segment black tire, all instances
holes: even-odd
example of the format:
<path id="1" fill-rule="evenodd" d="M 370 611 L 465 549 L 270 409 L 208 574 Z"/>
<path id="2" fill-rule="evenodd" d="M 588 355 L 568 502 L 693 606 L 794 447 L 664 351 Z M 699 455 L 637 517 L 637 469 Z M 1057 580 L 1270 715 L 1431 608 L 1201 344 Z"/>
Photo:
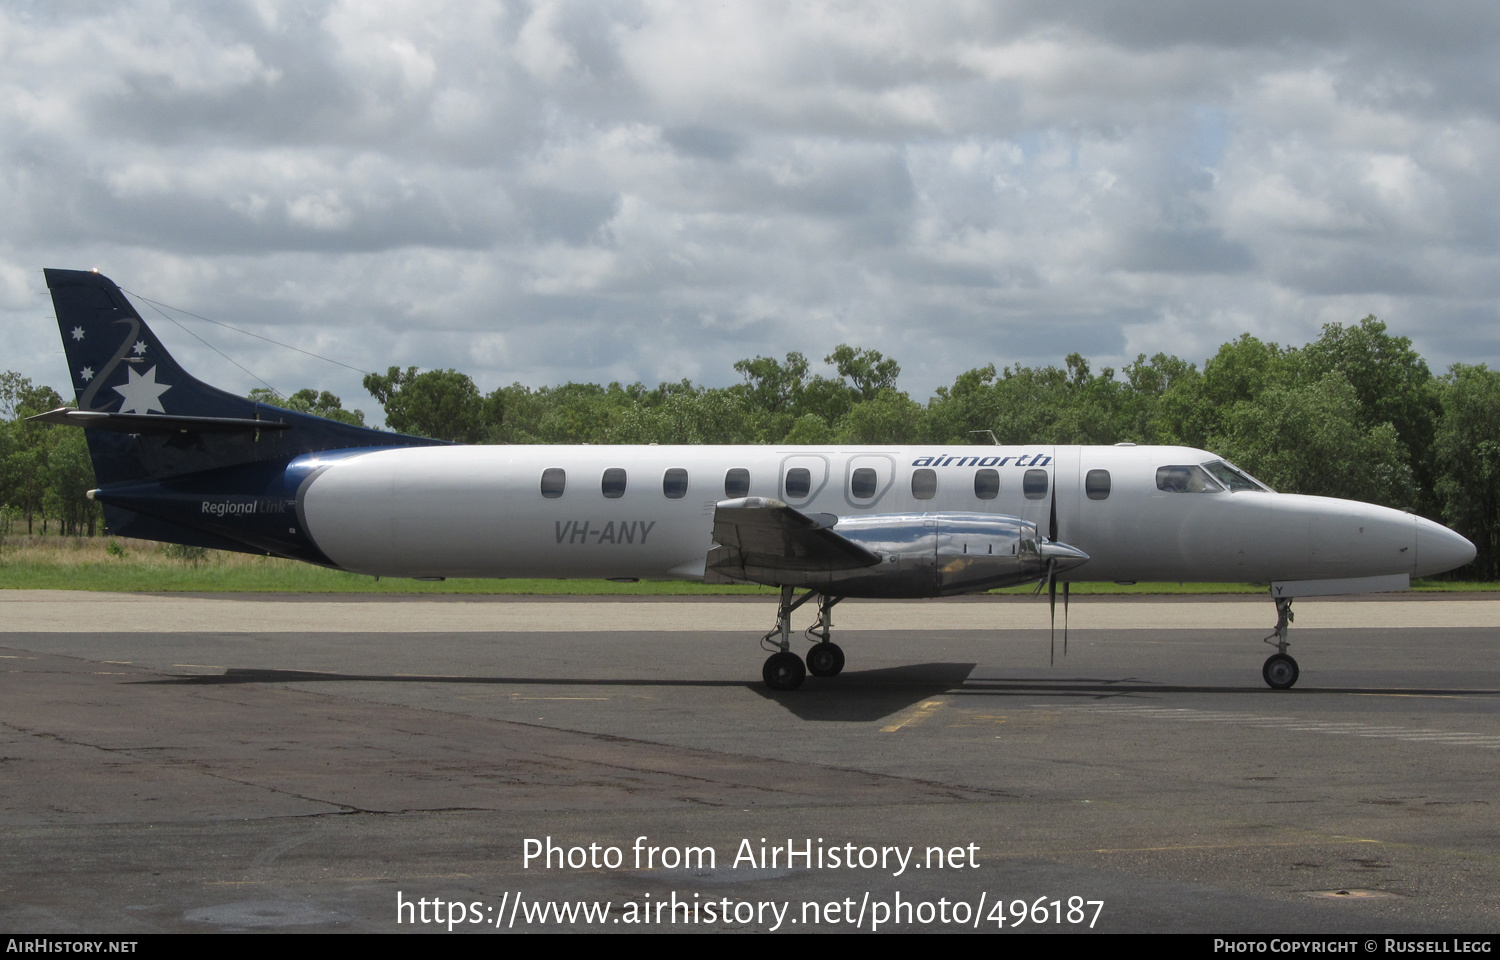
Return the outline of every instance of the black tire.
<path id="1" fill-rule="evenodd" d="M 817 677 L 833 677 L 838 675 L 845 666 L 845 655 L 839 646 L 829 641 L 822 641 L 812 646 L 806 656 L 806 664 L 808 672 Z"/>
<path id="2" fill-rule="evenodd" d="M 1263 667 L 1263 677 L 1265 681 L 1271 688 L 1281 690 L 1290 689 L 1297 681 L 1300 671 L 1297 663 L 1291 656 L 1279 653 L 1273 655 L 1266 660 Z"/>
<path id="3" fill-rule="evenodd" d="M 791 691 L 801 686 L 805 679 L 806 669 L 801 658 L 790 652 L 782 652 L 771 655 L 766 661 L 763 668 L 763 678 L 766 686 L 775 691 Z"/>

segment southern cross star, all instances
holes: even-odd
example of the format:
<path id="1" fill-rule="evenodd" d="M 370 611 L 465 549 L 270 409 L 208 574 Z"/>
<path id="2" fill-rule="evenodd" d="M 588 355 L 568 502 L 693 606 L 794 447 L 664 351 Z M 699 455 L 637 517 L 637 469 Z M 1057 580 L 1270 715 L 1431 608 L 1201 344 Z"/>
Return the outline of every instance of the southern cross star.
<path id="1" fill-rule="evenodd" d="M 71 332 L 71 335 L 75 341 L 81 341 L 84 337 L 85 332 L 81 326 L 75 326 Z"/>
<path id="2" fill-rule="evenodd" d="M 128 369 L 129 379 L 125 385 L 112 388 L 124 398 L 119 413 L 129 413 L 148 414 L 153 411 L 166 413 L 160 402 L 161 394 L 170 389 L 170 385 L 156 382 L 156 367 L 149 368 L 144 375 L 138 374 L 135 368 Z"/>
<path id="3" fill-rule="evenodd" d="M 142 356 L 146 352 L 147 346 L 143 341 L 137 340 L 131 351 L 137 356 Z"/>
<path id="4" fill-rule="evenodd" d="M 86 382 L 92 380 L 94 373 L 91 367 L 85 367 L 80 372 L 80 378 Z"/>

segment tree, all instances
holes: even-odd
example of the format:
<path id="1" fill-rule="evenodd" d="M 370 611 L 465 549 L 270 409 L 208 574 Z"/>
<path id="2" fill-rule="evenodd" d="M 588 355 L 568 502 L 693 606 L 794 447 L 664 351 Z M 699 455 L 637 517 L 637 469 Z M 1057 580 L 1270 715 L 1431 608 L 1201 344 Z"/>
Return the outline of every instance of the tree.
<path id="1" fill-rule="evenodd" d="M 608 442 L 621 443 L 704 444 L 737 444 L 750 442 L 756 431 L 755 419 L 742 395 L 730 390 L 718 389 L 690 393 L 674 392 L 659 404 L 640 403 L 624 411 L 611 431 Z"/>
<path id="2" fill-rule="evenodd" d="M 0 374 L 0 419 L 11 420 L 15 418 L 18 405 L 24 392 L 32 389 L 31 381 L 17 372 L 8 370 Z"/>
<path id="3" fill-rule="evenodd" d="M 102 517 L 100 506 L 86 496 L 97 484 L 83 430 L 70 427 L 54 427 L 47 431 L 43 503 L 44 513 L 58 519 L 60 533 L 73 536 L 94 535 L 96 525 Z"/>
<path id="4" fill-rule="evenodd" d="M 9 372 L 0 381 L 0 401 L 14 418 L 9 431 L 9 451 L 2 471 L 8 482 L 5 499 L 26 517 L 28 535 L 34 533 L 34 521 L 40 515 L 46 530 L 48 458 L 54 427 L 24 422 L 25 418 L 62 406 L 62 398 L 50 387 L 33 385 L 29 379 Z"/>
<path id="5" fill-rule="evenodd" d="M 386 375 L 368 374 L 362 383 L 384 408 L 387 426 L 399 432 L 464 443 L 478 443 L 485 431 L 484 402 L 471 378 L 455 370 L 449 369 L 418 372 L 418 368 L 410 367 L 404 372 L 397 367 L 390 367 Z"/>
<path id="6" fill-rule="evenodd" d="M 799 402 L 808 372 L 808 362 L 802 353 L 794 351 L 787 353 L 785 363 L 778 362 L 774 358 L 761 356 L 735 362 L 734 369 L 746 378 L 745 396 L 753 407 L 767 413 L 788 412 Z"/>
<path id="7" fill-rule="evenodd" d="M 924 409 L 905 394 L 893 389 L 885 389 L 871 399 L 857 403 L 837 428 L 838 437 L 844 443 L 865 445 L 910 443 L 918 439 L 923 429 Z"/>
<path id="8" fill-rule="evenodd" d="M 831 354 L 824 358 L 824 362 L 834 365 L 840 376 L 848 380 L 862 400 L 874 400 L 883 390 L 894 390 L 900 371 L 899 364 L 893 359 L 886 359 L 879 351 L 840 344 Z"/>
<path id="9" fill-rule="evenodd" d="M 327 391 L 320 392 L 313 388 L 302 389 L 287 397 L 282 397 L 267 388 L 253 388 L 249 394 L 249 399 L 260 403 L 309 414 L 357 426 L 365 426 L 363 410 L 343 410 L 340 398 Z"/>
<path id="10" fill-rule="evenodd" d="M 1224 435 L 1226 429 L 1221 419 L 1238 403 L 1255 401 L 1274 386 L 1287 384 L 1296 379 L 1296 351 L 1261 341 L 1247 333 L 1235 340 L 1222 345 L 1213 357 L 1206 361 L 1202 375 L 1164 397 L 1164 417 L 1174 424 L 1177 440 L 1188 446 L 1213 448 L 1211 437 Z"/>
<path id="11" fill-rule="evenodd" d="M 1479 579 L 1493 580 L 1500 576 L 1500 372 L 1489 370 L 1486 365 L 1455 364 L 1439 385 L 1441 416 L 1433 442 L 1436 467 L 1436 497 L 1441 504 L 1442 518 L 1476 545 L 1477 557 L 1470 569 Z"/>
<path id="12" fill-rule="evenodd" d="M 1410 506 L 1417 493 L 1405 450 L 1389 422 L 1366 427 L 1356 391 L 1340 373 L 1330 373 L 1316 382 L 1273 384 L 1254 397 L 1236 401 L 1218 418 L 1218 431 L 1209 437 L 1209 446 L 1282 492 L 1338 497 L 1400 508 Z"/>
<path id="13" fill-rule="evenodd" d="M 1390 422 L 1408 453 L 1409 460 L 1422 487 L 1431 490 L 1430 450 L 1440 406 L 1433 377 L 1424 360 L 1412 349 L 1410 339 L 1388 335 L 1386 325 L 1372 315 L 1364 318 L 1358 325 L 1346 327 L 1336 323 L 1325 325 L 1318 340 L 1301 349 L 1302 375 L 1310 381 L 1338 371 L 1353 388 L 1358 399 L 1363 423 L 1368 427 Z"/>

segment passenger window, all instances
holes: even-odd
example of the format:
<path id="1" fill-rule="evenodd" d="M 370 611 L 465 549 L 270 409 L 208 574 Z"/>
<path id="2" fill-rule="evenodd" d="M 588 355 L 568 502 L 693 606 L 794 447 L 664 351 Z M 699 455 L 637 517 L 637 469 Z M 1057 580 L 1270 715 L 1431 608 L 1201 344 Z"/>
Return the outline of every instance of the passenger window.
<path id="1" fill-rule="evenodd" d="M 1046 497 L 1048 490 L 1048 476 L 1047 471 L 1039 469 L 1028 469 L 1023 476 L 1023 493 L 1026 499 L 1033 500 L 1040 500 Z"/>
<path id="2" fill-rule="evenodd" d="M 914 498 L 920 500 L 929 500 L 934 498 L 937 490 L 937 477 L 934 470 L 927 468 L 922 468 L 914 471 L 911 480 L 911 490 Z"/>
<path id="3" fill-rule="evenodd" d="M 609 499 L 619 499 L 624 495 L 627 483 L 626 471 L 622 468 L 609 468 L 604 471 L 601 485 L 603 496 Z"/>
<path id="4" fill-rule="evenodd" d="M 877 475 L 875 470 L 871 468 L 858 468 L 852 472 L 851 481 L 851 496 L 856 499 L 866 500 L 874 497 L 877 486 Z"/>
<path id="5" fill-rule="evenodd" d="M 726 498 L 735 499 L 748 496 L 750 481 L 749 471 L 744 468 L 733 468 L 728 470 L 725 477 L 724 490 Z"/>
<path id="6" fill-rule="evenodd" d="M 1171 465 L 1158 468 L 1156 472 L 1156 481 L 1158 489 L 1166 492 L 1189 493 L 1220 492 L 1221 489 L 1199 465 Z"/>
<path id="7" fill-rule="evenodd" d="M 1085 492 L 1088 499 L 1095 500 L 1105 500 L 1109 498 L 1111 487 L 1111 475 L 1107 470 L 1095 469 L 1087 472 L 1085 480 Z"/>
<path id="8" fill-rule="evenodd" d="M 798 500 L 806 498 L 809 494 L 811 487 L 811 474 L 808 468 L 797 467 L 787 470 L 785 477 L 785 494 L 788 500 Z"/>
<path id="9" fill-rule="evenodd" d="M 974 478 L 974 490 L 976 498 L 983 500 L 993 500 L 998 496 L 1000 485 L 1000 478 L 997 470 L 987 468 L 976 471 Z"/>
<path id="10" fill-rule="evenodd" d="M 671 468 L 666 471 L 663 481 L 663 492 L 667 499 L 680 499 L 686 496 L 688 485 L 688 474 L 685 468 Z"/>
<path id="11" fill-rule="evenodd" d="M 549 499 L 556 499 L 562 497 L 565 489 L 566 479 L 565 471 L 561 468 L 546 468 L 542 475 L 540 489 L 543 497 Z"/>

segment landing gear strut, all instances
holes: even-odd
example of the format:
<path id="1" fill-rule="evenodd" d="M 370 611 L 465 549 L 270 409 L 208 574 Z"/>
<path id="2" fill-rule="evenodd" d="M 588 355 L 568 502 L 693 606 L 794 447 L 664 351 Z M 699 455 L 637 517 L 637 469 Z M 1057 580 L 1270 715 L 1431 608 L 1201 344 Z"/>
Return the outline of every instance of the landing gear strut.
<path id="1" fill-rule="evenodd" d="M 763 667 L 763 679 L 770 689 L 780 691 L 794 690 L 802 684 L 808 671 L 819 677 L 833 677 L 841 672 L 845 664 L 845 655 L 839 646 L 831 642 L 831 608 L 843 598 L 822 596 L 813 590 L 793 599 L 794 587 L 783 585 L 781 591 L 776 626 L 761 639 L 762 646 L 773 651 Z M 790 650 L 791 615 L 798 607 L 818 596 L 818 620 L 806 632 L 806 637 L 814 642 L 804 667 L 803 660 Z"/>
<path id="2" fill-rule="evenodd" d="M 807 631 L 806 636 L 815 643 L 807 655 L 807 667 L 814 676 L 823 677 L 833 677 L 841 672 L 845 664 L 845 656 L 841 648 L 831 641 L 831 608 L 843 598 L 820 596 L 818 618 L 814 625 Z"/>
<path id="3" fill-rule="evenodd" d="M 1289 689 L 1296 683 L 1300 672 L 1297 662 L 1286 652 L 1289 646 L 1287 638 L 1288 628 L 1294 617 L 1291 608 L 1292 598 L 1274 598 L 1278 614 L 1278 621 L 1272 633 L 1262 640 L 1276 647 L 1278 652 L 1270 656 L 1263 665 L 1263 678 L 1270 687 L 1280 690 Z"/>

